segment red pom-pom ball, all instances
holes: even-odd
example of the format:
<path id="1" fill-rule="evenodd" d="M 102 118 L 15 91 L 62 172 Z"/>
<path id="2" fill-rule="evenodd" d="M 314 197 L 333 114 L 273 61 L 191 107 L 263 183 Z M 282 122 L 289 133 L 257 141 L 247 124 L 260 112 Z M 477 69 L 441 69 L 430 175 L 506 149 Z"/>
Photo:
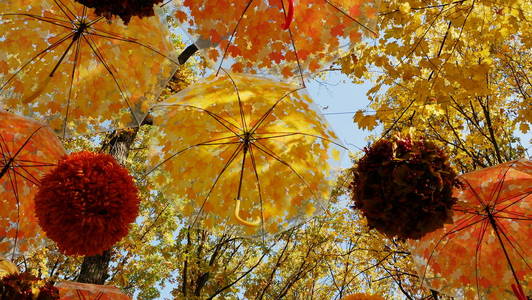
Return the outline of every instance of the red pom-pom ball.
<path id="1" fill-rule="evenodd" d="M 68 255 L 91 255 L 100 254 L 127 235 L 130 223 L 134 222 L 138 214 L 139 208 L 139 202 L 138 191 L 131 177 L 126 169 L 119 165 L 111 155 L 84 151 L 69 155 L 60 160 L 57 167 L 42 178 L 40 188 L 35 199 L 36 215 L 42 228 L 50 238 L 56 242 L 61 252 Z"/>

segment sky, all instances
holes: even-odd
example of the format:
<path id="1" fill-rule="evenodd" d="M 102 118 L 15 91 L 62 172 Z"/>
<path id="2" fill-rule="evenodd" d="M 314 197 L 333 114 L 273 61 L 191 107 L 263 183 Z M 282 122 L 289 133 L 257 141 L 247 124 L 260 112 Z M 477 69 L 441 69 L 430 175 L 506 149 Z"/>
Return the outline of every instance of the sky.
<path id="1" fill-rule="evenodd" d="M 375 132 L 366 131 L 359 129 L 353 122 L 353 118 L 354 112 L 360 109 L 365 109 L 369 104 L 366 93 L 371 87 L 370 83 L 360 84 L 353 84 L 347 76 L 338 71 L 334 71 L 329 73 L 327 78 L 323 81 L 312 80 L 307 82 L 307 88 L 311 97 L 321 108 L 323 114 L 344 145 L 352 151 L 358 151 L 362 148 L 367 145 L 366 137 Z"/>

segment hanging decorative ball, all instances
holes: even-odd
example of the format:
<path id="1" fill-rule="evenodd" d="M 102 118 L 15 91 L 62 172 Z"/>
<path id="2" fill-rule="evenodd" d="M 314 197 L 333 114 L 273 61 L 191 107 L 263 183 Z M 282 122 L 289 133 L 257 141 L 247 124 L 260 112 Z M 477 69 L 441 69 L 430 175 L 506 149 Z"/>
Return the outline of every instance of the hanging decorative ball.
<path id="1" fill-rule="evenodd" d="M 36 215 L 40 225 L 48 237 L 56 242 L 60 251 L 67 255 L 93 255 L 100 254 L 127 235 L 130 223 L 134 222 L 138 214 L 139 206 L 139 201 L 138 191 L 133 180 L 126 169 L 119 165 L 111 155 L 82 151 L 65 157 L 59 161 L 57 167 L 41 179 L 41 185 L 35 199 Z"/>
<path id="2" fill-rule="evenodd" d="M 361 293 L 358 293 L 354 294 L 348 295 L 342 298 L 342 300 L 385 300 L 382 296 L 369 294 Z"/>
<path id="3" fill-rule="evenodd" d="M 397 137 L 391 140 L 380 140 L 370 147 L 364 149 L 365 155 L 356 165 L 354 169 L 354 179 L 351 185 L 351 193 L 355 208 L 360 209 L 365 217 L 370 228 L 374 228 L 389 237 L 398 237 L 402 239 L 418 239 L 430 232 L 442 227 L 444 223 L 451 221 L 452 217 L 451 208 L 456 201 L 452 194 L 453 187 L 460 187 L 457 175 L 450 165 L 444 152 L 433 143 L 422 139 L 417 140 Z"/>
<path id="4" fill-rule="evenodd" d="M 20 273 L 15 273 L 4 276 L 0 280 L 0 299 L 27 300 L 55 300 L 59 299 L 59 290 L 54 286 L 54 282 L 50 280 L 41 280 L 35 276 L 28 272 Z"/>
<path id="5" fill-rule="evenodd" d="M 114 16 L 119 16 L 123 20 L 125 24 L 128 24 L 132 16 L 145 17 L 154 16 L 154 5 L 163 2 L 163 0 L 112 0 L 114 1 L 106 0 L 75 0 L 78 2 L 90 8 L 94 8 L 96 14 L 110 19 Z"/>

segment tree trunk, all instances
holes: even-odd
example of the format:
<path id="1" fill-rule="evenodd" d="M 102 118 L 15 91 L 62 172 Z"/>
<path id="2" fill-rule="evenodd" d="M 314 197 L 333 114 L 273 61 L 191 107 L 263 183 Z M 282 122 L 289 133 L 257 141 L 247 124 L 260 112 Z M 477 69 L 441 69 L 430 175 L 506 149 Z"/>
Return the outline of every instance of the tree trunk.
<path id="1" fill-rule="evenodd" d="M 104 254 L 92 256 L 85 256 L 81 268 L 80 273 L 77 279 L 78 282 L 86 283 L 99 284 L 104 284 L 109 275 L 108 274 L 108 269 L 109 263 L 111 259 L 111 250 L 108 250 L 103 253 Z"/>
<path id="2" fill-rule="evenodd" d="M 100 255 L 90 256 L 85 256 L 81 268 L 80 273 L 77 278 L 78 282 L 97 284 L 104 284 L 109 275 L 108 274 L 108 270 L 112 255 L 112 250 L 110 249 Z M 108 150 L 108 153 L 114 157 L 118 163 L 124 166 L 131 146 L 135 139 L 139 128 L 129 128 L 111 133 L 102 146 L 101 152 Z M 142 125 L 147 124 L 151 124 L 151 118 L 147 116 Z"/>

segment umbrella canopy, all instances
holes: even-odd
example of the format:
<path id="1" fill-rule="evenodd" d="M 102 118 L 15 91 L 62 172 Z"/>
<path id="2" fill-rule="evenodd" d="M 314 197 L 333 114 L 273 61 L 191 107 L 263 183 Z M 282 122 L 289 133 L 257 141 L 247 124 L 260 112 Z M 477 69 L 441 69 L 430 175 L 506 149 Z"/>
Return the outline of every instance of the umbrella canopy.
<path id="1" fill-rule="evenodd" d="M 19 272 L 17 267 L 12 262 L 1 256 L 0 257 L 0 278 L 1 278 L 7 275 Z"/>
<path id="2" fill-rule="evenodd" d="M 155 166 L 151 172 L 155 180 L 167 194 L 182 202 L 185 215 L 194 216 L 193 225 L 199 218 L 205 228 L 235 224 L 241 234 L 250 235 L 279 232 L 303 217 L 311 215 L 322 208 L 329 195 L 333 170 L 330 164 L 339 158 L 338 144 L 334 134 L 307 94 L 292 85 L 248 75 L 225 75 L 210 78 L 170 97 L 166 103 L 155 106 L 152 112 L 158 146 L 150 159 Z"/>
<path id="3" fill-rule="evenodd" d="M 41 176 L 53 168 L 57 162 L 65 153 L 61 143 L 51 129 L 37 122 L 0 110 L 0 255 L 14 255 L 19 252 L 24 252 L 40 241 L 45 236 L 37 224 L 37 220 L 34 214 L 34 199 Z"/>
<path id="4" fill-rule="evenodd" d="M 159 17 L 141 19 L 133 18 L 127 27 L 119 19 L 112 22 L 95 15 L 93 9 L 89 9 L 71 0 L 1 0 L 0 5 L 0 100 L 6 107 L 21 111 L 28 116 L 51 119 L 52 127 L 64 135 L 72 130 L 82 133 L 107 129 L 111 121 L 119 120 L 122 125 L 139 125 L 150 103 L 157 98 L 161 89 L 174 72 L 176 64 L 169 59 L 168 55 L 172 50 L 167 28 Z"/>
<path id="5" fill-rule="evenodd" d="M 83 283 L 66 281 L 62 281 L 55 285 L 59 290 L 60 300 L 128 300 L 133 299 L 116 287 L 104 285 L 99 285 Z"/>
<path id="6" fill-rule="evenodd" d="M 519 294 L 520 286 L 530 293 L 530 287 L 532 271 L 529 260 L 532 243 L 532 194 L 532 164 L 530 160 L 522 159 L 462 175 L 460 179 L 466 187 L 462 190 L 455 190 L 458 201 L 453 210 L 453 223 L 445 225 L 443 229 L 430 233 L 418 241 L 409 241 L 414 259 L 419 268 L 420 274 L 427 285 L 446 294 L 467 299 L 512 299 Z"/>
<path id="7" fill-rule="evenodd" d="M 200 39 L 196 44 L 198 48 L 214 46 L 206 49 L 205 56 L 218 67 L 224 66 L 234 72 L 267 72 L 286 77 L 301 76 L 305 73 L 318 71 L 338 57 L 338 49 L 360 41 L 363 35 L 368 34 L 375 35 L 371 28 L 376 19 L 377 1 L 369 0 L 254 0 L 239 1 L 210 0 L 185 0 L 182 7 L 187 13 L 180 11 L 175 15 L 184 22 L 189 17 L 189 31 Z"/>

